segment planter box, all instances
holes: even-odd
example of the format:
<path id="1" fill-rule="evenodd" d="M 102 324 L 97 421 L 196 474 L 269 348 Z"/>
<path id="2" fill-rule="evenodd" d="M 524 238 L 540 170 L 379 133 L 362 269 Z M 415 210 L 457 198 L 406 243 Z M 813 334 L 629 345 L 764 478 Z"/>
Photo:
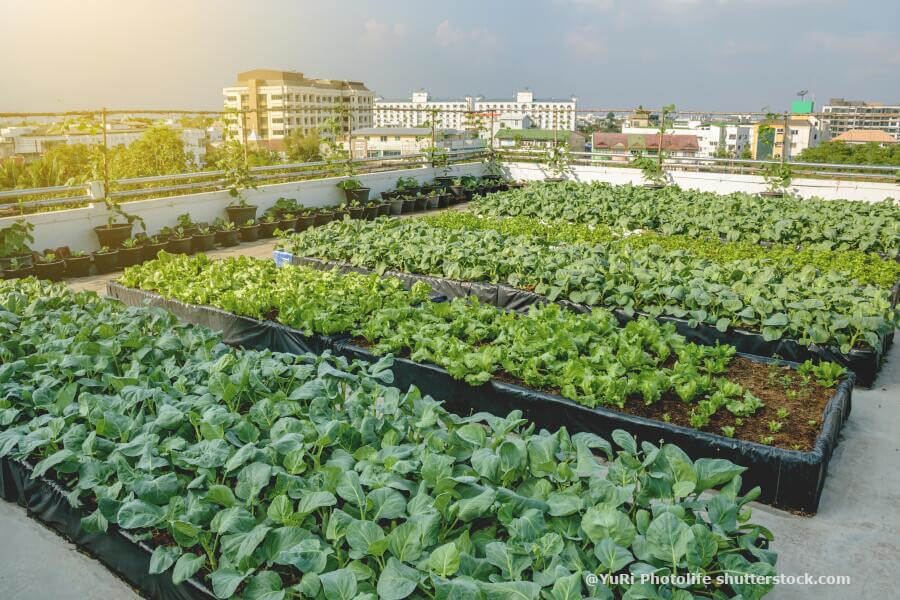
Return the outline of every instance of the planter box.
<path id="1" fill-rule="evenodd" d="M 92 255 L 94 264 L 98 274 L 102 274 L 112 272 L 118 268 L 118 251 L 112 251 L 114 252 L 104 253 L 96 252 Z"/>
<path id="2" fill-rule="evenodd" d="M 90 256 L 81 256 L 77 257 L 70 257 L 66 259 L 66 271 L 68 277 L 84 277 L 88 276 L 90 272 L 91 260 Z"/>
<path id="3" fill-rule="evenodd" d="M 132 224 L 113 224 L 111 227 L 106 225 L 94 227 L 97 236 L 101 247 L 105 246 L 114 249 L 119 248 L 123 242 L 131 236 L 132 228 Z"/>
<path id="4" fill-rule="evenodd" d="M 723 458 L 749 468 L 743 475 L 743 493 L 757 485 L 763 489 L 759 501 L 788 509 L 814 513 L 817 509 L 829 462 L 838 440 L 838 434 L 850 412 L 853 381 L 852 374 L 842 381 L 823 412 L 822 427 L 811 451 L 793 451 L 717 435 L 605 408 L 589 408 L 558 396 L 494 380 L 476 387 L 454 378 L 443 368 L 396 358 L 392 370 L 395 376 L 394 385 L 402 389 L 414 384 L 424 393 L 446 402 L 446 408 L 463 416 L 484 410 L 503 417 L 513 410 L 519 410 L 539 428 L 553 430 L 565 426 L 570 433 L 584 431 L 596 433 L 608 439 L 613 429 L 624 429 L 641 439 L 662 440 L 679 445 L 691 458 Z M 340 337 L 311 336 L 272 321 L 261 321 L 232 314 L 212 307 L 187 304 L 110 282 L 106 285 L 108 295 L 134 307 L 146 302 L 170 311 L 183 321 L 206 326 L 221 332 L 225 343 L 284 352 L 319 352 L 324 348 L 348 358 L 375 362 L 380 358 Z M 796 366 L 796 363 L 741 354 L 744 358 L 757 362 Z"/>
<path id="5" fill-rule="evenodd" d="M 240 233 L 241 240 L 245 242 L 251 242 L 259 240 L 259 226 L 254 224 L 255 225 L 245 225 L 239 229 Z"/>
<path id="6" fill-rule="evenodd" d="M 160 243 L 158 244 L 148 244 L 143 247 L 143 260 L 146 261 L 156 259 L 159 252 L 166 250 L 167 243 Z"/>
<path id="7" fill-rule="evenodd" d="M 209 251 L 215 248 L 215 239 L 216 235 L 214 231 L 207 234 L 198 234 L 193 237 L 193 251 L 198 252 L 202 252 Z"/>
<path id="8" fill-rule="evenodd" d="M 214 594 L 194 577 L 176 586 L 172 581 L 172 568 L 163 573 L 154 575 L 149 574 L 150 561 L 152 550 L 145 542 L 137 541 L 131 534 L 115 525 L 110 525 L 106 533 L 85 533 L 80 526 L 81 518 L 89 513 L 72 507 L 66 499 L 66 490 L 55 481 L 45 476 L 32 479 L 33 468 L 28 464 L 7 456 L 0 460 L 0 497 L 25 508 L 29 515 L 74 544 L 81 550 L 97 559 L 113 572 L 141 592 L 144 597 L 167 600 L 214 600 Z"/>
<path id="9" fill-rule="evenodd" d="M 277 221 L 271 222 L 264 222 L 259 223 L 259 238 L 266 239 L 274 237 L 274 231 L 279 228 L 279 224 Z"/>
<path id="10" fill-rule="evenodd" d="M 56 261 L 48 263 L 39 262 L 35 262 L 33 266 L 35 278 L 46 279 L 53 281 L 60 281 L 64 279 L 66 274 L 66 264 L 64 260 L 61 259 Z"/>
<path id="11" fill-rule="evenodd" d="M 804 345 L 795 340 L 786 338 L 770 341 L 765 341 L 761 333 L 740 329 L 732 329 L 722 332 L 710 325 L 702 324 L 692 328 L 687 320 L 663 315 L 655 318 L 661 322 L 672 322 L 678 332 L 690 342 L 706 345 L 714 345 L 718 342 L 735 346 L 739 352 L 764 357 L 779 357 L 788 361 L 800 363 L 809 360 L 825 360 L 837 363 L 854 372 L 857 384 L 866 387 L 872 387 L 876 379 L 883 357 L 891 346 L 894 338 L 893 332 L 883 335 L 879 348 L 855 349 L 845 355 L 836 347 L 816 344 Z M 408 288 L 418 281 L 428 283 L 436 293 L 452 298 L 474 295 L 481 301 L 506 310 L 524 311 L 533 304 L 552 302 L 544 296 L 502 284 L 462 281 L 388 270 L 382 276 L 400 278 Z M 304 257 L 293 257 L 294 263 L 322 269 L 346 269 L 349 265 L 316 258 Z M 622 325 L 639 317 L 654 318 L 637 310 L 631 317 L 621 310 L 608 308 Z M 578 304 L 565 300 L 555 300 L 558 304 L 573 311 L 587 313 L 597 306 Z M 892 289 L 892 301 L 896 304 L 900 290 L 900 282 Z M 376 271 L 363 267 L 352 267 L 355 272 L 371 274 Z"/>
<path id="12" fill-rule="evenodd" d="M 248 205 L 246 206 L 229 206 L 225 208 L 229 221 L 233 222 L 236 228 L 240 227 L 250 219 L 255 219 L 258 207 L 253 205 Z"/>

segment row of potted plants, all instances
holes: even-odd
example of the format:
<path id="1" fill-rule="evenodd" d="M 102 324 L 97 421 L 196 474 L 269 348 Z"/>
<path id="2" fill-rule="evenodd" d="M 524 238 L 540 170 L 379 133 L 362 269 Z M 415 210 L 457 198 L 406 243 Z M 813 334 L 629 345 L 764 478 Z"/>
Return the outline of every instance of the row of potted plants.
<path id="1" fill-rule="evenodd" d="M 390 203 L 390 214 L 397 215 L 429 209 L 443 208 L 453 204 L 470 201 L 474 195 L 481 195 L 523 185 L 504 181 L 500 175 L 487 175 L 480 177 L 470 176 L 454 177 L 446 176 L 436 177 L 431 184 L 420 185 L 416 178 L 399 178 L 394 190 L 383 192 L 380 197 Z"/>

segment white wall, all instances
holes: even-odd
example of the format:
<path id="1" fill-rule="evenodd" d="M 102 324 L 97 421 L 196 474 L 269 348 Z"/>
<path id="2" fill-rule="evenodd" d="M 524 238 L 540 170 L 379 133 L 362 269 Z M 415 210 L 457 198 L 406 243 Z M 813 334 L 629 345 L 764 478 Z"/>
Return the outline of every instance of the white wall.
<path id="1" fill-rule="evenodd" d="M 73 250 L 93 251 L 100 248 L 93 227 L 107 224 L 108 212 L 101 201 L 82 208 L 28 215 L 26 219 L 35 225 L 31 247 L 36 250 L 66 246 Z M 225 207 L 233 200 L 225 190 L 129 202 L 123 205 L 125 212 L 143 217 L 149 233 L 155 233 L 165 226 L 175 226 L 178 214 L 189 213 L 195 222 L 211 222 L 218 217 L 225 217 Z M 293 198 L 305 206 L 316 207 L 338 204 L 343 198 L 343 191 L 335 186 L 341 178 L 327 178 L 299 182 L 259 186 L 257 190 L 249 190 L 244 193 L 249 205 L 257 205 L 259 216 L 280 197 Z M 394 188 L 398 176 L 415 177 L 421 182 L 431 181 L 441 171 L 423 168 L 365 174 L 357 177 L 363 184 L 371 188 L 370 197 L 377 198 L 380 193 Z M 481 175 L 483 171 L 482 163 L 454 165 L 451 175 Z M 0 229 L 11 225 L 18 217 L 0 218 Z M 136 224 L 134 233 L 141 231 Z"/>
<path id="2" fill-rule="evenodd" d="M 867 202 L 878 202 L 890 197 L 900 201 L 900 188 L 899 184 L 835 180 L 798 178 L 793 181 L 791 187 L 792 192 L 804 198 L 819 197 L 825 199 L 843 199 Z M 669 180 L 683 188 L 726 194 L 734 192 L 757 193 L 769 188 L 761 176 L 680 171 L 668 171 Z M 574 174 L 570 178 L 585 182 L 601 181 L 618 185 L 646 183 L 640 169 L 596 166 L 573 166 Z M 517 180 L 538 180 L 550 176 L 545 167 L 534 163 L 510 163 L 505 165 L 505 169 L 510 177 Z"/>

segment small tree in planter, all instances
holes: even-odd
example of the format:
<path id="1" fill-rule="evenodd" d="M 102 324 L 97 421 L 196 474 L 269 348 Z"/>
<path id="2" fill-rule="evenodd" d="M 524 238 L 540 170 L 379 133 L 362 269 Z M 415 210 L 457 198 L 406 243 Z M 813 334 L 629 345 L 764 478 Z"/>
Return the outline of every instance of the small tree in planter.
<path id="1" fill-rule="evenodd" d="M 781 163 L 768 163 L 762 167 L 761 172 L 768 188 L 762 195 L 772 197 L 781 197 L 788 193 L 792 180 L 793 171 L 790 165 Z"/>
<path id="2" fill-rule="evenodd" d="M 20 266 L 29 266 L 31 262 L 31 251 L 27 244 L 35 242 L 32 233 L 34 228 L 33 224 L 23 219 L 18 219 L 11 225 L 0 230 L 0 267 L 5 269 L 10 267 L 12 260 L 17 260 L 16 264 Z"/>
<path id="3" fill-rule="evenodd" d="M 326 162 L 330 170 L 345 178 L 335 185 L 344 192 L 346 204 L 350 204 L 355 200 L 361 203 L 367 203 L 369 198 L 370 188 L 363 186 L 362 182 L 356 178 L 356 169 L 350 152 L 338 141 L 341 134 L 341 127 L 337 119 L 330 118 L 325 121 L 323 129 L 326 133 L 323 144 L 323 148 Z M 343 117 L 348 111 L 342 107 L 338 111 Z"/>
<path id="4" fill-rule="evenodd" d="M 646 187 L 658 188 L 662 188 L 667 181 L 666 176 L 659 161 L 650 157 L 640 156 L 632 161 L 630 165 L 641 170 L 644 178 L 648 183 L 645 184 Z"/>
<path id="5" fill-rule="evenodd" d="M 572 173 L 571 162 L 571 156 L 567 142 L 557 141 L 547 151 L 546 167 L 551 176 L 547 181 L 563 181 L 566 177 Z"/>
<path id="6" fill-rule="evenodd" d="M 247 220 L 255 218 L 258 207 L 254 205 L 248 205 L 243 193 L 246 189 L 256 189 L 255 182 L 246 161 L 242 145 L 237 140 L 231 140 L 226 142 L 223 148 L 222 157 L 216 164 L 217 168 L 224 171 L 223 182 L 229 194 L 234 200 L 226 208 L 226 213 L 230 221 L 237 226 L 243 225 Z"/>

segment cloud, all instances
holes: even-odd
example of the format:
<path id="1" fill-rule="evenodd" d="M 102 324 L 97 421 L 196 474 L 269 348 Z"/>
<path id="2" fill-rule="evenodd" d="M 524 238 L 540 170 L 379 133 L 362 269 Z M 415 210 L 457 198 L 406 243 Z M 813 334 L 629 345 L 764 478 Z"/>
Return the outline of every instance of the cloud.
<path id="1" fill-rule="evenodd" d="M 496 48 L 499 44 L 499 40 L 495 34 L 483 27 L 477 27 L 467 31 L 454 27 L 449 20 L 445 20 L 437 25 L 435 32 L 435 39 L 438 44 L 443 47 L 458 47 L 476 45 L 486 49 Z"/>
<path id="2" fill-rule="evenodd" d="M 379 21 L 373 17 L 365 21 L 363 25 L 363 38 L 371 42 L 384 43 L 396 39 L 400 39 L 408 36 L 412 29 L 410 25 L 403 23 L 398 23 L 391 25 L 387 23 Z"/>

